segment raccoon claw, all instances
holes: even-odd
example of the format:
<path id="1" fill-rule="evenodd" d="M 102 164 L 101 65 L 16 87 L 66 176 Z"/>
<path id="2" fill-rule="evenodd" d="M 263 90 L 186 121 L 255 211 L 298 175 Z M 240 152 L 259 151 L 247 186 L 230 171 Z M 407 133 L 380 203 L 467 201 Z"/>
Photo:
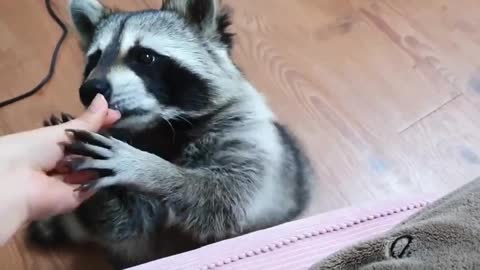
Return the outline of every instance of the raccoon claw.
<path id="1" fill-rule="evenodd" d="M 82 191 L 95 191 L 106 187 L 124 185 L 133 185 L 137 183 L 139 178 L 144 178 L 146 172 L 152 171 L 152 168 L 143 166 L 152 166 L 157 170 L 157 163 L 151 161 L 157 157 L 149 153 L 139 150 L 124 142 L 118 140 L 112 137 L 102 135 L 97 133 L 80 130 L 68 130 L 66 131 L 73 141 L 69 144 L 65 145 L 65 153 L 77 156 L 71 159 L 70 166 L 73 173 L 78 172 L 91 172 L 96 174 L 96 180 L 80 186 L 77 190 Z"/>
<path id="2" fill-rule="evenodd" d="M 76 192 L 88 192 L 93 190 L 97 183 L 97 181 L 93 181 L 85 184 L 82 184 L 75 189 L 73 190 Z"/>
<path id="3" fill-rule="evenodd" d="M 71 129 L 67 129 L 66 132 L 70 135 L 77 141 L 80 143 L 89 145 L 96 146 L 108 149 L 112 149 L 110 143 L 111 139 L 99 134 L 88 132 L 89 131 Z"/>
<path id="4" fill-rule="evenodd" d="M 72 142 L 64 145 L 64 150 L 66 154 L 77 156 L 68 160 L 68 166 L 72 172 L 92 172 L 96 174 L 97 180 L 82 185 L 77 188 L 77 191 L 94 191 L 104 187 L 126 183 L 127 179 L 132 179 L 124 172 L 130 170 L 124 166 L 130 164 L 135 160 L 135 154 L 131 155 L 130 151 L 135 149 L 129 145 L 113 138 L 104 136 L 96 133 L 80 130 L 69 129 L 65 132 L 72 138 Z"/>
<path id="5" fill-rule="evenodd" d="M 62 120 L 56 116 L 54 115 L 53 114 L 50 118 L 50 123 L 53 125 L 58 125 L 62 123 Z"/>
<path id="6" fill-rule="evenodd" d="M 68 122 L 74 119 L 74 117 L 72 115 L 65 113 L 62 112 L 61 114 L 61 118 L 63 122 L 64 123 Z"/>
<path id="7" fill-rule="evenodd" d="M 64 145 L 64 150 L 66 154 L 74 155 L 78 155 L 91 157 L 95 159 L 106 159 L 108 154 L 106 153 L 100 153 L 103 151 L 97 151 L 95 146 L 78 142 L 72 142 L 74 143 Z"/>
<path id="8" fill-rule="evenodd" d="M 69 114 L 65 113 L 61 113 L 60 117 L 56 117 L 58 116 L 52 114 L 49 119 L 43 121 L 43 126 L 45 127 L 59 125 L 70 121 L 74 119 L 74 117 Z"/>

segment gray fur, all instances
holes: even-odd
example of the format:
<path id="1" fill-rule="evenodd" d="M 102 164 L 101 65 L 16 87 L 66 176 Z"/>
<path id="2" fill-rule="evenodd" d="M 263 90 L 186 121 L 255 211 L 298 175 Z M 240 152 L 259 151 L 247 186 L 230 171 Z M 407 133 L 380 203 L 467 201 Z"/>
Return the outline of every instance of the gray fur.
<path id="1" fill-rule="evenodd" d="M 99 51 L 104 52 L 97 64 L 86 76 L 87 81 L 93 78 L 107 80 L 112 87 L 112 95 L 108 99 L 110 106 L 118 108 L 125 117 L 106 135 L 70 130 L 74 142 L 65 148 L 67 152 L 89 157 L 78 159 L 71 165 L 75 171 L 92 170 L 99 172 L 99 179 L 82 188 L 98 192 L 70 216 L 59 217 L 32 225 L 36 240 L 46 240 L 52 239 L 51 230 L 45 230 L 46 224 L 62 228 L 62 234 L 72 241 L 80 239 L 97 243 L 106 249 L 116 266 L 124 267 L 185 251 L 213 242 L 282 223 L 298 217 L 306 208 L 310 200 L 313 178 L 308 161 L 291 135 L 278 123 L 263 98 L 234 65 L 230 57 L 229 33 L 225 32 L 226 18 L 217 0 L 170 0 L 159 10 L 130 13 L 114 13 L 97 22 L 91 41 L 86 48 L 87 57 Z M 135 45 L 152 49 L 177 72 L 179 87 L 185 87 L 185 93 L 170 92 L 175 98 L 163 99 L 163 92 L 154 91 L 156 85 L 142 73 L 145 69 L 129 64 L 128 57 Z M 70 6 L 76 6 L 77 15 L 82 11 L 78 8 L 80 0 L 73 0 Z M 192 18 L 194 9 L 204 13 Z M 89 0 L 90 6 L 104 7 Z M 187 85 L 182 84 L 190 79 L 195 82 Z M 50 232 L 43 239 L 41 231 Z M 93 13 L 89 8 L 83 12 Z"/>
<path id="2" fill-rule="evenodd" d="M 419 270 L 454 269 L 479 269 L 480 265 L 480 177 L 468 184 L 434 202 L 396 226 L 390 231 L 382 235 L 354 245 L 329 256 L 311 267 L 310 270 L 347 270 L 351 269 L 368 270 Z"/>
<path id="3" fill-rule="evenodd" d="M 95 0 L 70 0 L 70 14 L 73 22 L 81 37 L 82 45 L 87 46 L 92 40 L 94 34 L 95 26 L 103 19 L 109 15 L 111 11 L 103 6 L 101 3 Z"/>

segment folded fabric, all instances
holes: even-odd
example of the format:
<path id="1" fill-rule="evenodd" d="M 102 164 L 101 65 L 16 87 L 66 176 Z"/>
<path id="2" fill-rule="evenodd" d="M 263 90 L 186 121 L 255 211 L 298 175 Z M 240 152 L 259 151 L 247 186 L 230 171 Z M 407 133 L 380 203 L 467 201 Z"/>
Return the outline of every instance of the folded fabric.
<path id="1" fill-rule="evenodd" d="M 195 270 L 205 269 L 224 270 L 246 270 L 250 269 L 287 270 L 306 270 L 314 263 L 341 249 L 358 242 L 373 238 L 387 231 L 424 207 L 434 196 L 423 194 L 417 194 L 411 198 L 403 197 L 396 200 L 384 201 L 378 201 L 325 213 L 281 225 L 220 242 L 195 250 L 159 260 L 132 268 L 132 270 L 152 270 L 156 269 Z"/>
<path id="2" fill-rule="evenodd" d="M 311 270 L 338 269 L 346 270 L 351 269 L 367 270 L 398 269 L 480 269 L 480 179 L 476 179 L 471 183 L 439 200 L 412 216 L 389 232 L 373 240 L 361 243 L 333 255 L 310 268 Z"/>

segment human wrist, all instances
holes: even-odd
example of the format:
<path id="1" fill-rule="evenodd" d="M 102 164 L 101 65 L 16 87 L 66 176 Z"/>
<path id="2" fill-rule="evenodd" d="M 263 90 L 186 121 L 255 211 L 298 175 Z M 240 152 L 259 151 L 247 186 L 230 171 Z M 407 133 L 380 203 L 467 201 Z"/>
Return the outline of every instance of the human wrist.
<path id="1" fill-rule="evenodd" d="M 0 219 L 2 222 L 0 233 L 0 246 L 6 243 L 17 231 L 20 227 L 28 221 L 28 209 L 25 192 L 22 181 L 18 172 L 13 172 L 5 171 L 0 168 L 0 173 L 1 177 L 0 182 Z"/>

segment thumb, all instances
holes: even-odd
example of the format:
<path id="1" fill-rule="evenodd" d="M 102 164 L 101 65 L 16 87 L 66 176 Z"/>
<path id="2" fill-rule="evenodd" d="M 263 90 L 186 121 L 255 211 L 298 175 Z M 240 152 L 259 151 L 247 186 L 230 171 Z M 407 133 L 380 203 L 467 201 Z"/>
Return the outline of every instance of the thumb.
<path id="1" fill-rule="evenodd" d="M 67 129 L 82 129 L 92 131 L 98 131 L 103 125 L 107 117 L 108 113 L 108 105 L 106 100 L 101 94 L 97 94 L 93 101 L 87 109 L 82 115 L 71 121 L 64 124 L 63 126 Z"/>

